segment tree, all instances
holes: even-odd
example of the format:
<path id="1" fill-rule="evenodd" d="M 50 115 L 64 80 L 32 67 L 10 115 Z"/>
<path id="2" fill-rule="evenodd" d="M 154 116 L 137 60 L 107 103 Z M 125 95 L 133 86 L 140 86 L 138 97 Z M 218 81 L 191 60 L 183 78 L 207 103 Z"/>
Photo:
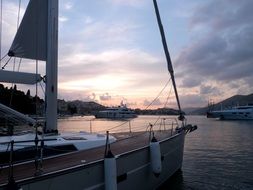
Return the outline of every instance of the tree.
<path id="1" fill-rule="evenodd" d="M 30 97 L 30 89 L 28 89 L 26 95 L 26 96 Z"/>

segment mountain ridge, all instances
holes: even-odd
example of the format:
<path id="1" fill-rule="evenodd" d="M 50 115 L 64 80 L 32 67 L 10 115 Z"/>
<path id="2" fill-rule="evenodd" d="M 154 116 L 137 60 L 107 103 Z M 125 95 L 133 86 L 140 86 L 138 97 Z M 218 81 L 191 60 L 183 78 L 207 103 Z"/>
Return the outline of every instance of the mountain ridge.
<path id="1" fill-rule="evenodd" d="M 205 115 L 207 111 L 211 110 L 210 109 L 214 110 L 227 109 L 236 106 L 240 105 L 241 106 L 246 105 L 253 104 L 253 92 L 252 94 L 244 95 L 235 95 L 228 98 L 217 103 L 210 102 L 209 105 L 208 107 L 208 105 L 204 107 L 194 108 L 188 108 L 184 109 L 185 113 L 191 115 Z"/>

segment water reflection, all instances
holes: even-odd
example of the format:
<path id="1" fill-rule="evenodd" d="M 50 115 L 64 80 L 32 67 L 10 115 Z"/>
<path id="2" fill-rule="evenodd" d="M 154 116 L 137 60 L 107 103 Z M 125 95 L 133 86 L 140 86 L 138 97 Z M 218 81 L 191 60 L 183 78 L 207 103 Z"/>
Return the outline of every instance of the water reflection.
<path id="1" fill-rule="evenodd" d="M 159 190 L 163 190 L 167 189 L 174 190 L 185 190 L 186 188 L 185 183 L 184 185 L 183 172 L 182 170 L 178 170 L 173 176 L 162 185 L 158 188 L 156 189 Z"/>
<path id="2" fill-rule="evenodd" d="M 198 129 L 186 136 L 185 142 L 184 159 L 182 168 L 182 172 L 177 173 L 159 189 L 185 190 L 215 190 L 219 189 L 226 190 L 253 190 L 253 121 L 223 121 L 212 119 L 208 119 L 203 116 L 187 116 L 188 122 L 198 126 Z M 59 120 L 59 127 L 60 131 L 90 131 L 91 127 L 93 132 L 98 131 L 105 131 L 118 125 L 122 125 L 117 130 L 129 130 L 129 123 L 131 126 L 132 130 L 146 130 L 150 123 L 157 123 L 158 128 L 160 124 L 157 116 L 141 116 L 126 122 L 124 121 L 100 120 L 94 120 L 94 117 L 86 116 Z"/>

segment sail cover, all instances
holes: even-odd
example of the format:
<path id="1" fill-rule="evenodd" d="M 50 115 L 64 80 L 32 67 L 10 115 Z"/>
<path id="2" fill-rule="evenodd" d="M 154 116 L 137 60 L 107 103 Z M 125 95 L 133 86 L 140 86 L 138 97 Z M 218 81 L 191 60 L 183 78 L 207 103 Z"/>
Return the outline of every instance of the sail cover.
<path id="1" fill-rule="evenodd" d="M 41 81 L 42 79 L 42 77 L 38 74 L 30 73 L 20 72 L 8 71 L 4 70 L 0 70 L 0 82 L 14 83 L 29 84 L 36 84 L 36 83 Z"/>
<path id="2" fill-rule="evenodd" d="M 44 0 L 30 0 L 27 8 L 22 20 L 15 37 L 8 54 L 10 56 L 32 59 L 41 60 L 45 61 L 47 57 L 47 30 L 48 24 L 47 26 L 48 12 L 48 1 Z"/>

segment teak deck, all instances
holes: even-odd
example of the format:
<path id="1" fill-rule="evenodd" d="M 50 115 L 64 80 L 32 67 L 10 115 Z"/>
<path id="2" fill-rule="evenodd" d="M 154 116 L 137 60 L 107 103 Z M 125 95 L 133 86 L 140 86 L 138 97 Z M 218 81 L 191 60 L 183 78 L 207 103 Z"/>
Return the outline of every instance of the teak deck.
<path id="1" fill-rule="evenodd" d="M 104 158 L 105 146 L 100 147 L 82 151 L 74 152 L 68 154 L 47 159 L 43 160 L 43 171 L 42 175 L 45 174 L 72 167 L 92 162 L 93 161 L 99 160 Z M 143 147 L 148 145 L 150 141 L 150 137 L 149 132 L 144 133 L 142 132 L 135 132 L 129 133 L 123 132 L 125 133 L 116 133 L 111 135 L 117 138 L 116 142 L 111 144 L 110 147 L 114 155 L 118 155 L 129 151 Z M 34 162 L 30 162 L 28 163 L 20 164 L 13 166 L 13 174 L 16 181 L 27 178 L 35 176 L 36 171 Z M 9 167 L 4 168 L 0 169 L 0 186 L 8 182 L 9 171 Z M 157 140 L 161 140 L 171 136 L 171 131 L 169 130 L 167 131 L 155 132 L 155 136 Z"/>

